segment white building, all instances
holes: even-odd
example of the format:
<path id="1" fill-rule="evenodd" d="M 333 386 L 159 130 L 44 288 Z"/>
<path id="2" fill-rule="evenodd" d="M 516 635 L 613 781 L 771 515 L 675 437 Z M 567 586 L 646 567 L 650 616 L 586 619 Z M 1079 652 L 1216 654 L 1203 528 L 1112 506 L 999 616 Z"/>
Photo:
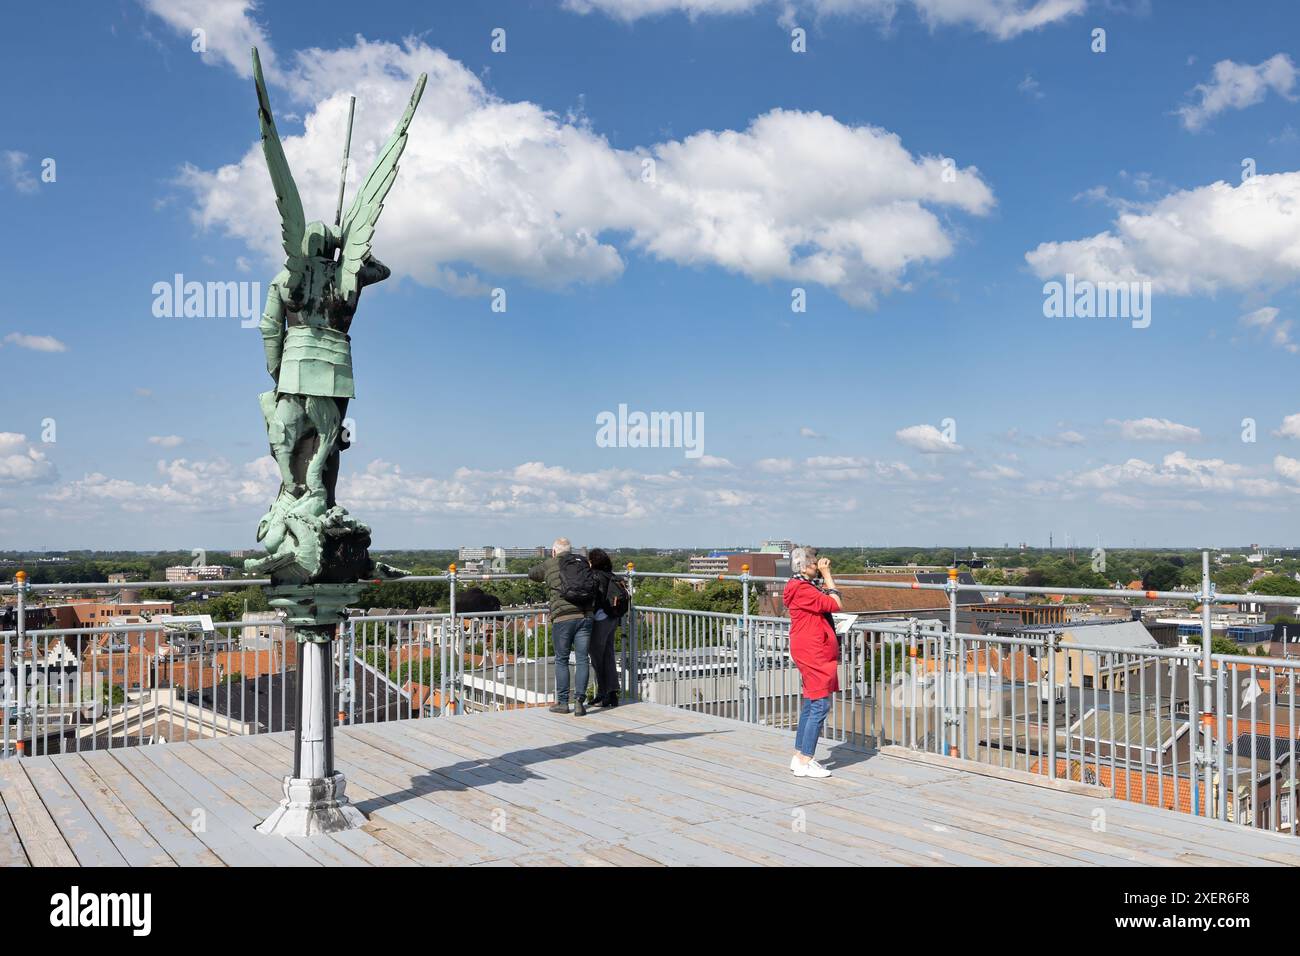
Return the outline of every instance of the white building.
<path id="1" fill-rule="evenodd" d="M 691 555 L 688 560 L 688 572 L 695 574 L 725 574 L 728 569 L 728 553 L 713 553 L 708 555 Z"/>
<path id="2" fill-rule="evenodd" d="M 541 558 L 547 556 L 547 549 L 541 546 L 529 547 L 499 547 L 498 546 L 462 546 L 458 552 L 458 560 L 462 563 L 470 561 L 483 561 L 498 556 L 506 560 L 517 559 L 528 559 Z"/>
<path id="3" fill-rule="evenodd" d="M 166 581 L 171 582 L 181 582 L 223 580 L 233 578 L 235 571 L 233 567 L 222 565 L 180 565 L 166 568 Z"/>

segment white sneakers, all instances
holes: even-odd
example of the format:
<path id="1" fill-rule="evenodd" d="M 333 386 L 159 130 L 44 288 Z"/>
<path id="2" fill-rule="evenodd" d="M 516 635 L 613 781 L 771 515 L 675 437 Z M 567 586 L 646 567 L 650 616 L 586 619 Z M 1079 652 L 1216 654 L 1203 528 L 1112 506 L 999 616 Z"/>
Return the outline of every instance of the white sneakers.
<path id="1" fill-rule="evenodd" d="M 822 766 L 814 759 L 804 762 L 796 756 L 791 759 L 790 769 L 795 776 L 802 777 L 824 778 L 831 776 L 831 772 Z"/>

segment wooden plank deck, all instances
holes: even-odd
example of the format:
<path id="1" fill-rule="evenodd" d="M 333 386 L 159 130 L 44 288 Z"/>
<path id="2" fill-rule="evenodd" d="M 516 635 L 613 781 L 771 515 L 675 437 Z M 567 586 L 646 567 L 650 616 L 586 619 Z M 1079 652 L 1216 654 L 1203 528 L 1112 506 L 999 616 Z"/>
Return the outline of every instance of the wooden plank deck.
<path id="1" fill-rule="evenodd" d="M 347 777 L 349 795 L 370 820 L 363 830 L 302 841 L 263 837 L 252 829 L 279 801 L 280 778 L 291 764 L 293 740 L 285 733 L 0 761 L 0 865 L 228 866 L 579 865 L 608 866 L 711 865 L 1159 866 L 1300 865 L 1300 841 L 1083 793 L 1065 792 L 890 754 L 865 754 L 833 746 L 823 760 L 835 773 L 829 780 L 796 779 L 788 772 L 791 733 L 651 704 L 636 704 L 575 719 L 539 709 L 342 727 L 336 737 L 336 762 Z"/>

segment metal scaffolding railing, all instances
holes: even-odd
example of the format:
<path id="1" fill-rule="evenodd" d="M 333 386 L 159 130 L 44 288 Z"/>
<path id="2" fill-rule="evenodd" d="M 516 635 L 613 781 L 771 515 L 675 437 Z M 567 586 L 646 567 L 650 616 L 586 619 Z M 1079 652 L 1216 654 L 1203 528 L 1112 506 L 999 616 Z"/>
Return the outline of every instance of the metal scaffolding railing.
<path id="1" fill-rule="evenodd" d="M 1107 786 L 1117 797 L 1294 835 L 1296 831 L 1296 686 L 1300 660 L 1213 654 L 1211 604 L 1261 600 L 1259 595 L 1214 594 L 1206 555 L 1198 592 L 1025 587 L 962 582 L 953 570 L 944 584 L 837 579 L 838 587 L 943 591 L 947 614 L 934 619 L 859 620 L 841 639 L 840 686 L 823 734 L 831 741 L 866 749 L 894 744 L 1056 778 L 1066 777 Z M 4 657 L 0 756 L 116 748 L 164 740 L 272 732 L 290 727 L 297 644 L 291 629 L 278 622 L 219 622 L 209 634 L 179 637 L 156 621 L 59 629 L 28 629 L 25 615 L 28 594 L 123 587 L 107 582 L 2 586 L 18 598 L 17 629 L 0 633 Z M 555 697 L 555 661 L 547 609 L 530 606 L 466 614 L 455 607 L 458 583 L 526 579 L 523 574 L 466 574 L 453 568 L 445 574 L 401 579 L 448 584 L 448 610 L 425 614 L 357 614 L 342 625 L 335 645 L 336 719 L 342 724 L 550 705 Z M 622 696 L 793 730 L 803 688 L 790 656 L 789 619 L 751 614 L 751 594 L 756 586 L 785 583 L 785 578 L 640 572 L 630 565 L 624 572 L 633 601 L 615 642 Z M 958 630 L 958 595 L 993 592 L 1200 602 L 1201 648 L 1124 648 L 1065 639 L 1066 626 L 1015 633 L 965 633 Z M 740 613 L 709 612 L 638 604 L 638 582 L 658 578 L 737 581 L 742 588 Z M 133 582 L 128 587 L 191 588 L 197 582 Z M 267 581 L 198 582 L 204 587 L 246 587 Z M 1300 606 L 1300 598 L 1269 597 L 1269 603 Z"/>

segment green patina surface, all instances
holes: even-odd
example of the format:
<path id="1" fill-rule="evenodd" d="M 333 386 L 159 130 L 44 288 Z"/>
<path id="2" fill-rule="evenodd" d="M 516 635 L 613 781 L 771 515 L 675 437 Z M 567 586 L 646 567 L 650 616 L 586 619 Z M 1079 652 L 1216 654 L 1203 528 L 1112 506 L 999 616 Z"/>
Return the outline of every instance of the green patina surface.
<path id="1" fill-rule="evenodd" d="M 391 272 L 371 254 L 371 242 L 385 198 L 394 181 L 411 122 L 427 79 L 421 73 L 404 114 L 336 229 L 319 221 L 306 222 L 301 201 L 275 125 L 258 54 L 254 47 L 252 54 L 263 150 L 280 214 L 285 265 L 270 285 L 260 326 L 267 368 L 275 386 L 258 396 L 270 447 L 280 473 L 280 491 L 258 525 L 257 537 L 269 554 L 245 562 L 246 571 L 268 574 L 296 622 L 304 625 L 316 610 L 322 619 L 334 616 L 345 595 L 354 595 L 350 584 L 364 578 L 399 576 L 403 573 L 369 559 L 370 530 L 334 501 L 340 452 L 348 446 L 342 426 L 349 401 L 355 396 L 349 332 L 363 288 L 387 278 Z M 326 592 L 331 586 L 339 586 L 334 597 Z"/>

